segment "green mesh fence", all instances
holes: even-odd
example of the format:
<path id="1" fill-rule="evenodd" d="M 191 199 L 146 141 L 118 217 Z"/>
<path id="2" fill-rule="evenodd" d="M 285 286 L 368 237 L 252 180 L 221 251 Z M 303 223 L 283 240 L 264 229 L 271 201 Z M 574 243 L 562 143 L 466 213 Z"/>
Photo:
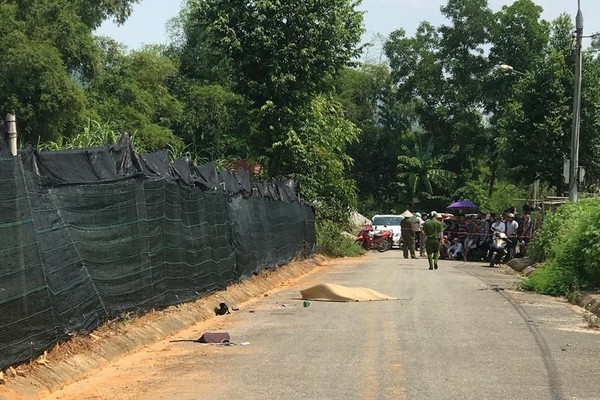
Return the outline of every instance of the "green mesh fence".
<path id="1" fill-rule="evenodd" d="M 37 356 L 57 342 L 65 340 L 74 334 L 91 331 L 107 320 L 131 311 L 139 312 L 192 300 L 223 288 L 264 268 L 282 265 L 299 255 L 310 255 L 315 247 L 314 212 L 311 206 L 299 201 L 288 183 L 251 183 L 245 174 L 216 173 L 213 166 L 190 166 L 183 162 L 170 164 L 164 154 L 141 157 L 134 153 L 127 141 L 111 148 L 37 154 L 31 149 L 24 151 L 21 157 L 0 156 L 0 276 L 0 369 Z"/>

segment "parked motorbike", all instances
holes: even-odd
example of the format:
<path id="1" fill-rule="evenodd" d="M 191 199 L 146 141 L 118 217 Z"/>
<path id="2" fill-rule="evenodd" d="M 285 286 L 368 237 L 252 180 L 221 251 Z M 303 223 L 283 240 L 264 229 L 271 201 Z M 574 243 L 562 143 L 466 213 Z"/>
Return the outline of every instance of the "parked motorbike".
<path id="1" fill-rule="evenodd" d="M 392 231 L 388 230 L 374 230 L 372 225 L 365 225 L 354 240 L 361 245 L 365 250 L 377 250 L 380 252 L 384 252 L 390 250 L 392 247 L 393 242 Z"/>
<path id="2" fill-rule="evenodd" d="M 508 241 L 508 238 L 505 233 L 495 233 L 492 240 L 488 255 L 489 266 L 493 267 L 499 264 L 502 264 L 504 260 L 508 253 L 507 245 Z"/>

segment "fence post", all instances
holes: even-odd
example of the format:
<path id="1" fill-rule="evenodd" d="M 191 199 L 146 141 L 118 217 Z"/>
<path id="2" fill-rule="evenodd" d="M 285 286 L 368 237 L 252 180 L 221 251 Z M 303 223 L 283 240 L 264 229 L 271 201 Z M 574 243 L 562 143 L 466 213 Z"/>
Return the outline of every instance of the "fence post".
<path id="1" fill-rule="evenodd" d="M 15 156 L 17 155 L 17 138 L 16 117 L 14 113 L 7 113 L 6 121 L 8 134 L 9 149 L 12 155 Z"/>

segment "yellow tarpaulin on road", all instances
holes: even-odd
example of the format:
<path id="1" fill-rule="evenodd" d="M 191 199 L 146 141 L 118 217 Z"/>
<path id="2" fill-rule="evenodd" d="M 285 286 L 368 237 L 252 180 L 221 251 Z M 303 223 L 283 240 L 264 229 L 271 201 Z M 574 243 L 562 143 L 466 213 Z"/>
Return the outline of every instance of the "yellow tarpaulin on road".
<path id="1" fill-rule="evenodd" d="M 319 284 L 302 291 L 301 290 L 302 299 L 306 300 L 321 301 L 352 302 L 376 301 L 391 300 L 398 300 L 398 299 L 367 288 L 355 288 L 332 284 Z"/>

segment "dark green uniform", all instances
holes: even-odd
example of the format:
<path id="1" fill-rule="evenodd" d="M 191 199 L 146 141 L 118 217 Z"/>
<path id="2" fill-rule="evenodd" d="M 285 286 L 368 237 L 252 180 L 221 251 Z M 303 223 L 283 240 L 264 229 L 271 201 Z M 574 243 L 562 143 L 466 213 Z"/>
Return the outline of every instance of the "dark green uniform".
<path id="1" fill-rule="evenodd" d="M 425 233 L 426 237 L 426 248 L 429 264 L 429 269 L 437 269 L 438 267 L 437 262 L 439 258 L 439 251 L 440 241 L 443 229 L 442 225 L 434 216 L 423 225 L 423 229 Z"/>
<path id="2" fill-rule="evenodd" d="M 415 241 L 414 232 L 413 228 L 414 226 L 410 218 L 411 217 L 405 217 L 401 222 L 401 232 L 403 244 L 403 254 L 404 258 L 408 258 L 408 254 L 410 253 L 411 258 L 416 258 L 415 251 Z"/>

